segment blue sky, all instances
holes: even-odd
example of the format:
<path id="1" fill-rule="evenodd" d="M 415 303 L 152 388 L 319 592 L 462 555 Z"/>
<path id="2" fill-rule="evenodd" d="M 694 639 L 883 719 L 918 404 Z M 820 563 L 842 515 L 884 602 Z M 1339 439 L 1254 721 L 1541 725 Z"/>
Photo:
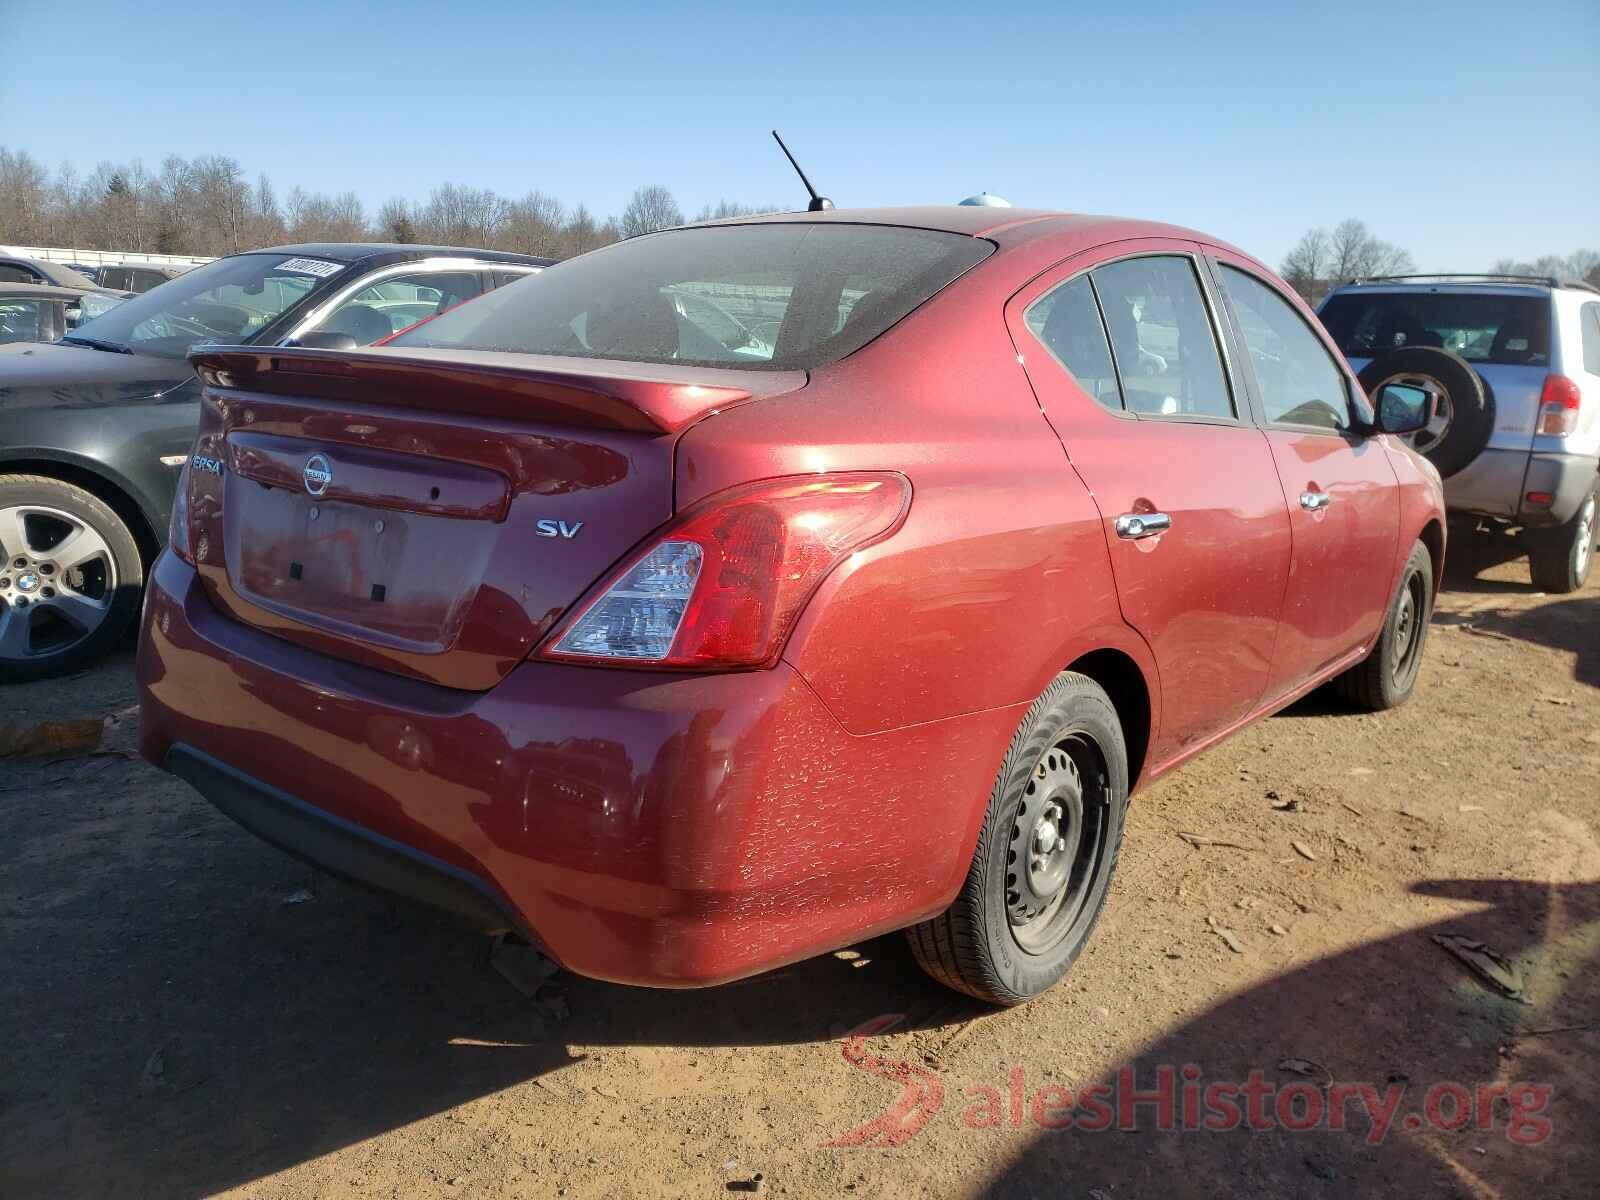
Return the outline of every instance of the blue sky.
<path id="1" fill-rule="evenodd" d="M 1485 269 L 1491 261 L 1600 245 L 1600 3 L 1577 2 L 1331 3 L 1312 13 L 1303 4 L 1246 0 L 1209 10 L 1197 5 L 916 3 L 577 5 L 251 2 L 186 12 L 158 6 L 0 0 L 0 144 L 89 170 L 98 161 L 224 152 L 278 187 L 358 192 L 373 210 L 391 194 L 419 198 L 446 179 L 517 195 L 535 186 L 602 214 L 619 211 L 639 183 L 665 183 L 688 212 L 717 199 L 792 202 L 801 192 L 766 133 L 777 125 L 821 188 L 843 206 L 952 200 L 984 188 L 1028 205 L 1159 218 L 1203 229 L 1276 263 L 1304 229 L 1355 215 L 1431 269 Z"/>

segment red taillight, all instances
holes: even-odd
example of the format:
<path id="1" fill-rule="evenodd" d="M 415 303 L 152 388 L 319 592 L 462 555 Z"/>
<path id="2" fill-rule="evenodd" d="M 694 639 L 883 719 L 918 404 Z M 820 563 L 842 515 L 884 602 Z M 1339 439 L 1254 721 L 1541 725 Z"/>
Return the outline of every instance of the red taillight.
<path id="1" fill-rule="evenodd" d="M 188 493 L 190 478 L 190 461 L 186 460 L 181 470 L 169 525 L 168 542 L 170 548 L 179 558 L 193 565 L 194 559 L 190 542 Z"/>
<path id="2" fill-rule="evenodd" d="M 1536 430 L 1539 435 L 1567 436 L 1576 429 L 1581 399 L 1581 394 L 1578 384 L 1570 378 L 1556 374 L 1551 374 L 1546 377 L 1541 395 L 1538 420 Z"/>
<path id="3" fill-rule="evenodd" d="M 775 663 L 799 613 L 824 578 L 851 553 L 895 530 L 907 510 L 911 493 L 909 482 L 900 474 L 862 472 L 784 478 L 728 489 L 689 509 L 604 580 L 547 639 L 537 654 L 544 659 L 602 664 L 711 669 L 766 667 Z"/>

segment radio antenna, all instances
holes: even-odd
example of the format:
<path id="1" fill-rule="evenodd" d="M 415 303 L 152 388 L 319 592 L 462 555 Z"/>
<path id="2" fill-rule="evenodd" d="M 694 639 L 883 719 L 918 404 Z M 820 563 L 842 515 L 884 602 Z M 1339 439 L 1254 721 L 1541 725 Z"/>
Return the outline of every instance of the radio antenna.
<path id="1" fill-rule="evenodd" d="M 775 128 L 772 134 L 811 197 L 807 210 L 813 212 L 830 210 L 835 207 L 830 199 L 819 194 Z"/>

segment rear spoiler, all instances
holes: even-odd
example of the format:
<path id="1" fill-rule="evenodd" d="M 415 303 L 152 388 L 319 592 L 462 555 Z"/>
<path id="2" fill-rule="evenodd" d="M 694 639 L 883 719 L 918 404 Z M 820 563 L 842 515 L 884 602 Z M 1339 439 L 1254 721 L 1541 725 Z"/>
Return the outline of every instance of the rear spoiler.
<path id="1" fill-rule="evenodd" d="M 703 416 L 749 400 L 755 394 L 747 382 L 749 372 L 648 365 L 663 377 L 635 373 L 641 365 L 622 363 L 589 364 L 580 359 L 500 354 L 459 357 L 434 357 L 441 352 L 367 351 L 209 346 L 192 351 L 187 358 L 207 386 L 305 398 L 347 401 L 660 435 L 676 433 Z M 805 382 L 804 372 L 761 372 L 760 393 L 792 390 Z"/>

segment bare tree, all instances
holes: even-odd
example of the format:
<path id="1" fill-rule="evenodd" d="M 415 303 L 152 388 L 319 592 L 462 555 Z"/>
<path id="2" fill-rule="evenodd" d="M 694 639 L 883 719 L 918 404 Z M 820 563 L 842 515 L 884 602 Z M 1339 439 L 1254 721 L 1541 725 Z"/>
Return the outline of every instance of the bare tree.
<path id="1" fill-rule="evenodd" d="M 0 239 L 33 245 L 43 239 L 43 224 L 48 198 L 49 184 L 48 175 L 43 166 L 24 151 L 13 152 L 0 145 Z"/>
<path id="2" fill-rule="evenodd" d="M 298 187 L 291 189 L 285 206 L 288 225 L 287 235 L 294 242 L 333 242 L 366 240 L 368 234 L 362 204 L 355 192 L 348 192 L 335 199 L 322 194 L 308 195 Z"/>
<path id="3" fill-rule="evenodd" d="M 1600 251 L 1584 249 L 1576 251 L 1569 256 L 1568 262 L 1573 278 L 1588 282 L 1591 286 L 1600 287 Z"/>
<path id="4" fill-rule="evenodd" d="M 90 231 L 89 237 L 98 243 L 123 246 L 133 250 L 145 250 L 149 234 L 146 223 L 145 181 L 140 177 L 142 170 L 136 162 L 129 169 L 102 162 L 90 177 L 87 187 L 98 198 L 88 201 L 88 210 L 85 215 Z"/>
<path id="5" fill-rule="evenodd" d="M 1600 251 L 1581 249 L 1566 255 L 1545 255 L 1531 261 L 1505 258 L 1496 261 L 1491 268 L 1491 273 L 1545 276 L 1559 279 L 1586 282 L 1594 286 L 1600 286 Z"/>
<path id="6" fill-rule="evenodd" d="M 395 197 L 387 201 L 380 210 L 377 219 L 377 228 L 380 235 L 395 243 L 413 243 L 418 240 L 410 203 L 402 197 Z"/>
<path id="7" fill-rule="evenodd" d="M 1328 237 L 1325 230 L 1317 228 L 1306 232 L 1286 256 L 1280 268 L 1280 274 L 1308 303 L 1318 298 L 1326 288 L 1326 274 L 1328 254 Z"/>
<path id="8" fill-rule="evenodd" d="M 603 244 L 600 238 L 598 227 L 587 207 L 581 203 L 574 208 L 563 226 L 559 246 L 559 257 L 569 257 L 584 253 Z"/>
<path id="9" fill-rule="evenodd" d="M 620 229 L 623 237 L 631 237 L 681 225 L 685 222 L 683 215 L 670 191 L 661 184 L 644 185 L 635 190 L 620 219 Z"/>
<path id="10" fill-rule="evenodd" d="M 370 236 L 363 205 L 357 193 L 353 191 L 345 191 L 332 202 L 333 226 L 331 241 L 362 241 Z"/>
<path id="11" fill-rule="evenodd" d="M 286 235 L 286 227 L 276 199 L 276 194 L 268 177 L 263 173 L 258 179 L 251 202 L 251 209 L 249 217 L 249 245 L 257 247 L 284 242 Z"/>
<path id="12" fill-rule="evenodd" d="M 772 213 L 783 211 L 781 206 L 771 204 L 765 205 L 748 205 L 723 199 L 713 206 L 709 204 L 703 205 L 693 219 L 696 223 Z"/>
<path id="13" fill-rule="evenodd" d="M 505 216 L 506 202 L 491 190 L 452 183 L 446 183 L 432 190 L 428 204 L 417 215 L 417 224 L 427 240 L 446 245 L 475 246 L 488 246 L 493 243 Z"/>
<path id="14" fill-rule="evenodd" d="M 1334 282 L 1375 275 L 1401 273 L 1413 269 L 1414 262 L 1407 251 L 1375 237 L 1363 222 L 1355 218 L 1347 218 L 1334 228 L 1329 237 L 1330 277 Z"/>
<path id="15" fill-rule="evenodd" d="M 557 256 L 561 242 L 565 208 L 558 199 L 535 189 L 521 199 L 507 204 L 501 228 L 500 246 L 522 253 L 551 257 Z"/>
<path id="16" fill-rule="evenodd" d="M 229 253 L 244 249 L 250 190 L 239 164 L 233 159 L 218 155 L 208 155 L 194 160 L 191 166 L 197 215 L 204 230 L 213 236 L 213 242 Z"/>
<path id="17" fill-rule="evenodd" d="M 550 193 L 534 190 L 510 200 L 488 189 L 450 181 L 433 188 L 424 202 L 408 197 L 391 197 L 370 223 L 357 193 L 330 195 L 293 183 L 281 194 L 264 174 L 249 183 L 240 162 L 226 155 L 168 156 L 154 173 L 137 161 L 101 163 L 85 177 L 67 163 L 50 172 L 26 152 L 0 146 L 0 241 L 82 248 L 215 255 L 291 241 L 357 241 L 375 237 L 401 242 L 431 242 L 510 249 L 553 258 L 571 257 L 630 236 L 682 224 L 685 218 L 671 192 L 659 183 L 637 188 L 622 215 L 600 218 L 582 203 L 569 206 Z M 724 199 L 701 208 L 697 219 L 712 220 L 777 210 Z"/>
<path id="18" fill-rule="evenodd" d="M 1406 250 L 1376 237 L 1360 219 L 1348 218 L 1329 231 L 1322 228 L 1307 230 L 1283 261 L 1279 270 L 1286 280 L 1309 302 L 1319 299 L 1330 285 L 1355 278 L 1404 273 L 1415 269 L 1412 257 Z"/>

